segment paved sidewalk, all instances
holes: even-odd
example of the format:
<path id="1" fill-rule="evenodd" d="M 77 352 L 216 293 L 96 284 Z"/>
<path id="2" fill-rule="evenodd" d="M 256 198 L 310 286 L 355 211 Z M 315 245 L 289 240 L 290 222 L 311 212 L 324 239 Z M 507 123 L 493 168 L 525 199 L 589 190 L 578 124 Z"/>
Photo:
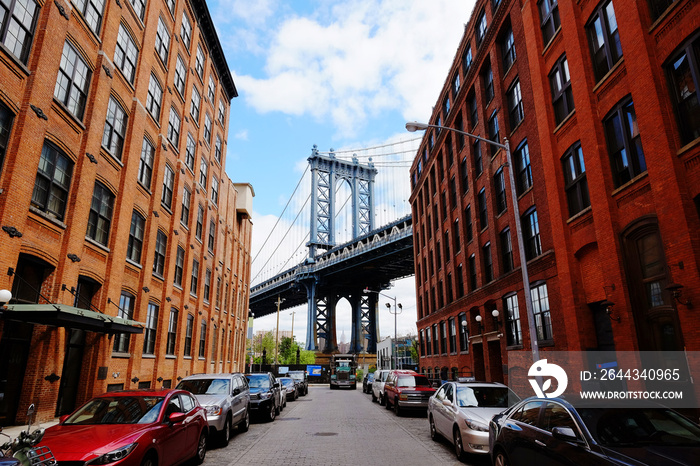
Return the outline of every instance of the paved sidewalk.
<path id="1" fill-rule="evenodd" d="M 4 435 L 9 435 L 13 439 L 17 437 L 20 432 L 27 429 L 27 424 L 22 425 L 2 427 L 2 432 L 0 435 L 0 444 L 7 442 L 7 437 Z M 55 420 L 39 423 L 38 427 L 49 428 L 51 426 L 58 424 L 58 419 L 53 419 Z M 32 426 L 32 430 L 37 429 L 37 425 L 36 423 Z"/>

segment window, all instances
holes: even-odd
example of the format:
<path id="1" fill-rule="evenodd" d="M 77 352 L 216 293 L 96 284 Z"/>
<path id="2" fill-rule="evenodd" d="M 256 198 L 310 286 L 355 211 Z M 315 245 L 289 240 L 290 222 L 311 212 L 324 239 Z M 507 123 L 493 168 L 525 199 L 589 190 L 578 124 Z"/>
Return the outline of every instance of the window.
<path id="1" fill-rule="evenodd" d="M 174 279 L 174 283 L 177 287 L 181 287 L 182 285 L 183 271 L 185 250 L 180 246 L 178 246 L 177 251 L 176 258 Z"/>
<path id="2" fill-rule="evenodd" d="M 146 0 L 129 0 L 135 12 L 139 18 L 143 21 L 144 17 L 145 8 L 146 4 Z"/>
<path id="3" fill-rule="evenodd" d="M 487 104 L 494 98 L 494 89 L 493 74 L 492 69 L 490 63 L 486 63 L 483 75 L 483 83 L 485 91 L 485 100 Z"/>
<path id="4" fill-rule="evenodd" d="M 446 120 L 448 115 L 449 114 L 450 106 L 450 102 L 449 95 L 446 95 L 443 101 L 443 113 Z"/>
<path id="5" fill-rule="evenodd" d="M 118 314 L 118 318 L 129 320 L 133 319 L 135 297 L 126 291 L 122 291 L 120 298 Z M 114 338 L 113 352 L 118 353 L 128 353 L 130 341 L 130 333 L 124 333 L 122 334 L 116 334 Z"/>
<path id="6" fill-rule="evenodd" d="M 190 115 L 194 121 L 197 125 L 199 121 L 200 111 L 201 97 L 198 90 L 197 90 L 196 86 L 193 86 L 192 95 Z"/>
<path id="7" fill-rule="evenodd" d="M 438 325 L 434 324 L 432 328 L 433 328 L 433 353 L 434 355 L 438 355 L 440 354 L 439 349 L 439 343 L 440 345 L 439 336 Z"/>
<path id="8" fill-rule="evenodd" d="M 72 2 L 77 8 L 83 17 L 88 26 L 95 34 L 99 35 L 104 7 L 104 0 L 72 0 Z"/>
<path id="9" fill-rule="evenodd" d="M 652 21 L 656 21 L 671 5 L 679 0 L 649 0 L 649 4 L 651 12 Z"/>
<path id="10" fill-rule="evenodd" d="M 527 143 L 527 140 L 525 140 L 519 144 L 514 153 L 514 163 L 516 171 L 516 186 L 518 195 L 522 194 L 531 187 L 533 183 L 532 172 L 530 163 L 529 150 Z"/>
<path id="11" fill-rule="evenodd" d="M 476 178 L 483 172 L 483 168 L 481 148 L 481 143 L 479 140 L 475 140 L 472 146 L 472 153 L 474 161 L 474 167 Z"/>
<path id="12" fill-rule="evenodd" d="M 199 204 L 198 209 L 196 225 L 195 236 L 201 243 L 202 237 L 204 211 L 204 210 L 201 204 Z"/>
<path id="13" fill-rule="evenodd" d="M 494 277 L 493 271 L 493 267 L 491 249 L 491 245 L 488 241 L 482 248 L 482 257 L 484 272 L 484 282 L 488 283 L 492 281 Z"/>
<path id="14" fill-rule="evenodd" d="M 461 162 L 460 167 L 460 173 L 462 181 L 462 194 L 465 194 L 469 190 L 468 175 L 468 164 L 467 159 L 468 158 L 464 157 Z"/>
<path id="15" fill-rule="evenodd" d="M 173 193 L 174 185 L 174 171 L 170 166 L 166 164 L 165 169 L 163 184 L 163 188 L 161 200 L 161 204 L 168 209 L 171 210 L 172 206 Z"/>
<path id="16" fill-rule="evenodd" d="M 206 338 L 206 333 L 207 327 L 206 322 L 202 321 L 201 326 L 200 335 L 199 346 L 199 350 L 198 352 L 199 358 L 205 358 L 205 354 L 206 344 L 205 346 Z"/>
<path id="17" fill-rule="evenodd" d="M 221 139 L 219 135 L 216 136 L 215 147 L 215 159 L 219 164 L 221 163 L 222 151 L 222 143 Z"/>
<path id="18" fill-rule="evenodd" d="M 476 97 L 473 92 L 468 98 L 468 102 L 470 121 L 471 127 L 474 128 L 478 123 L 478 111 Z"/>
<path id="19" fill-rule="evenodd" d="M 164 264 L 166 255 L 167 245 L 167 236 L 162 230 L 158 230 L 156 243 L 155 248 L 153 266 L 152 273 L 162 278 L 164 274 Z"/>
<path id="20" fill-rule="evenodd" d="M 558 126 L 575 108 L 573 99 L 567 57 L 564 54 L 556 63 L 549 75 L 550 86 L 552 95 L 552 99 L 555 115 L 555 121 Z"/>
<path id="21" fill-rule="evenodd" d="M 185 158 L 185 165 L 191 170 L 189 171 L 194 171 L 194 167 L 196 152 L 196 143 L 193 137 L 188 132 L 187 137 L 186 151 Z"/>
<path id="22" fill-rule="evenodd" d="M 0 171 L 2 168 L 3 164 L 14 116 L 12 112 L 5 105 L 0 102 Z"/>
<path id="23" fill-rule="evenodd" d="M 198 281 L 199 267 L 199 261 L 195 258 L 193 261 L 191 273 L 190 294 L 197 296 Z"/>
<path id="24" fill-rule="evenodd" d="M 502 269 L 502 273 L 506 273 L 510 272 L 514 269 L 513 252 L 510 231 L 507 226 L 505 229 L 501 231 L 499 235 L 501 251 Z"/>
<path id="25" fill-rule="evenodd" d="M 209 101 L 213 103 L 215 99 L 215 82 L 213 77 L 210 73 L 209 77 L 208 88 L 208 97 Z"/>
<path id="26" fill-rule="evenodd" d="M 524 214 L 522 218 L 522 223 L 523 237 L 525 245 L 526 260 L 530 260 L 542 254 L 542 248 L 541 244 L 537 213 L 536 209 L 533 207 Z"/>
<path id="27" fill-rule="evenodd" d="M 533 311 L 538 341 L 548 341 L 553 339 L 549 302 L 548 299 L 548 292 L 546 283 L 543 283 L 536 286 L 532 287 L 531 292 Z"/>
<path id="28" fill-rule="evenodd" d="M 460 87 L 460 77 L 459 72 L 456 72 L 453 78 L 452 83 L 452 91 L 453 99 L 456 100 Z"/>
<path id="29" fill-rule="evenodd" d="M 562 159 L 563 170 L 564 174 L 565 186 L 569 210 L 569 215 L 572 216 L 581 211 L 590 205 L 589 195 L 583 156 L 580 142 L 576 142 L 572 147 L 568 149 Z"/>
<path id="30" fill-rule="evenodd" d="M 161 16 L 159 19 L 156 34 L 155 50 L 163 63 L 167 68 L 167 63 L 169 51 L 170 37 L 167 27 Z"/>
<path id="31" fill-rule="evenodd" d="M 209 252 L 213 253 L 215 245 L 216 227 L 216 221 L 212 219 L 210 222 L 208 238 L 208 248 Z"/>
<path id="32" fill-rule="evenodd" d="M 519 81 L 517 79 L 515 82 L 507 92 L 507 98 L 509 113 L 509 119 L 511 131 L 518 126 L 518 124 L 524 119 L 524 111 Z"/>
<path id="33" fill-rule="evenodd" d="M 447 352 L 447 332 L 446 323 L 447 322 L 444 321 L 440 322 L 440 350 L 441 354 L 446 354 Z"/>
<path id="34" fill-rule="evenodd" d="M 198 44 L 196 55 L 195 69 L 198 76 L 199 76 L 200 80 L 203 79 L 204 64 L 205 62 L 204 54 L 200 46 Z"/>
<path id="35" fill-rule="evenodd" d="M 144 329 L 144 337 L 143 354 L 154 355 L 155 346 L 159 306 L 155 303 L 149 302 L 148 305 L 146 325 Z"/>
<path id="36" fill-rule="evenodd" d="M 135 42 L 122 23 L 120 24 L 115 51 L 114 59 L 114 63 L 128 81 L 133 84 L 135 74 L 135 70 L 138 60 L 138 50 Z"/>
<path id="37" fill-rule="evenodd" d="M 471 206 L 469 203 L 465 209 L 464 214 L 465 220 L 466 238 L 467 242 L 468 242 L 472 241 L 473 237 L 472 219 L 471 214 Z"/>
<path id="38" fill-rule="evenodd" d="M 522 336 L 517 295 L 514 293 L 504 298 L 504 306 L 506 310 L 506 318 L 505 325 L 507 346 L 511 346 L 522 345 Z"/>
<path id="39" fill-rule="evenodd" d="M 604 120 L 604 125 L 609 155 L 611 160 L 612 171 L 616 188 L 622 185 L 647 170 L 633 103 L 630 98 L 617 105 Z"/>
<path id="40" fill-rule="evenodd" d="M 176 3 L 176 0 L 165 0 L 166 3 L 170 12 L 174 15 Z"/>
<path id="41" fill-rule="evenodd" d="M 207 143 L 207 144 L 211 144 L 212 126 L 212 121 L 210 116 L 209 113 L 205 113 L 204 134 L 204 138 Z"/>
<path id="42" fill-rule="evenodd" d="M 560 27 L 560 21 L 558 9 L 558 0 L 540 0 L 538 3 L 541 21 L 541 29 L 543 37 L 543 41 L 545 48 Z"/>
<path id="43" fill-rule="evenodd" d="M 113 96 L 110 96 L 106 120 L 103 134 L 102 145 L 110 154 L 121 160 L 121 157 L 127 125 L 127 118 L 126 113 L 122 107 L 116 101 Z"/>
<path id="44" fill-rule="evenodd" d="M 217 178 L 213 176 L 212 178 L 212 182 L 211 199 L 214 204 L 218 204 L 219 194 L 219 182 Z"/>
<path id="45" fill-rule="evenodd" d="M 458 317 L 460 336 L 460 351 L 464 352 L 468 351 L 468 334 L 466 314 L 461 312 Z"/>
<path id="46" fill-rule="evenodd" d="M 152 117 L 158 122 L 159 120 L 161 108 L 163 91 L 158 80 L 155 75 L 151 74 L 150 79 L 146 104 L 146 108 Z"/>
<path id="47" fill-rule="evenodd" d="M 456 179 L 453 175 L 450 179 L 450 201 L 452 209 L 456 208 L 457 202 L 457 196 Z M 446 213 L 442 216 L 445 218 L 447 217 Z"/>
<path id="48" fill-rule="evenodd" d="M 23 64 L 27 63 L 30 48 L 36 26 L 36 21 L 40 7 L 32 0 L 6 0 L 0 3 L 0 41 L 7 48 L 9 52 L 20 60 Z"/>
<path id="49" fill-rule="evenodd" d="M 425 348 L 425 333 L 423 329 L 421 329 L 420 332 L 420 353 L 421 357 L 425 356 L 426 355 Z"/>
<path id="50" fill-rule="evenodd" d="M 182 206 L 180 221 L 187 228 L 189 223 L 189 218 L 191 203 L 191 191 L 186 185 L 183 189 Z"/>
<path id="51" fill-rule="evenodd" d="M 674 56 L 666 66 L 674 101 L 681 137 L 682 144 L 686 145 L 700 136 L 700 96 L 698 90 L 700 86 L 700 36 L 697 35 L 684 44 L 682 50 Z"/>
<path id="52" fill-rule="evenodd" d="M 590 44 L 596 81 L 602 79 L 613 66 L 619 61 L 622 56 L 622 52 L 616 18 L 612 0 L 608 0 L 607 2 L 600 5 L 594 13 L 586 27 Z"/>
<path id="53" fill-rule="evenodd" d="M 175 70 L 174 85 L 179 94 L 184 97 L 185 86 L 186 82 L 187 74 L 187 69 L 182 57 L 178 54 Z"/>
<path id="54" fill-rule="evenodd" d="M 488 122 L 489 140 L 500 143 L 500 134 L 498 121 L 497 114 L 497 110 L 494 110 Z M 500 148 L 492 144 L 489 144 L 489 150 L 492 158 Z"/>
<path id="55" fill-rule="evenodd" d="M 225 127 L 225 106 L 223 100 L 220 100 L 219 103 L 218 110 L 218 114 L 217 118 L 222 127 Z"/>
<path id="56" fill-rule="evenodd" d="M 455 255 L 461 250 L 460 238 L 459 223 L 459 219 L 455 219 L 454 223 L 453 224 L 453 247 Z"/>
<path id="57" fill-rule="evenodd" d="M 471 292 L 477 288 L 477 276 L 476 263 L 476 259 L 474 253 L 469 257 L 468 261 L 470 285 Z"/>
<path id="58" fill-rule="evenodd" d="M 462 60 L 463 74 L 465 76 L 465 80 L 466 80 L 466 76 L 470 69 L 472 62 L 472 53 L 470 44 L 467 44 L 466 50 Z"/>
<path id="59" fill-rule="evenodd" d="M 91 72 L 86 63 L 70 43 L 66 41 L 63 48 L 58 75 L 54 91 L 54 97 L 59 101 L 78 119 L 82 119 L 86 103 L 87 93 L 90 80 Z"/>
<path id="60" fill-rule="evenodd" d="M 187 317 L 186 330 L 184 344 L 184 349 L 183 353 L 185 357 L 191 357 L 192 355 L 191 350 L 192 352 L 192 341 L 194 321 L 194 316 L 189 313 Z"/>
<path id="61" fill-rule="evenodd" d="M 477 20 L 476 27 L 476 42 L 478 48 L 486 36 L 488 28 L 486 16 L 483 10 Z"/>
<path id="62" fill-rule="evenodd" d="M 86 233 L 87 237 L 103 245 L 107 246 L 113 210 L 114 195 L 109 191 L 107 187 L 98 181 L 95 184 L 94 188 Z"/>
<path id="63" fill-rule="evenodd" d="M 138 182 L 147 189 L 150 189 L 155 149 L 148 139 L 144 136 L 139 165 Z"/>
<path id="64" fill-rule="evenodd" d="M 505 179 L 504 174 L 503 167 L 500 167 L 494 176 L 494 185 L 495 197 L 496 213 L 501 214 L 507 207 L 506 194 Z"/>
<path id="65" fill-rule="evenodd" d="M 31 205 L 41 211 L 55 217 L 59 220 L 63 220 L 74 166 L 73 162 L 51 143 L 45 142 L 41 154 L 31 201 Z"/>
<path id="66" fill-rule="evenodd" d="M 203 156 L 200 161 L 200 166 L 199 183 L 206 191 L 207 185 L 208 162 Z"/>
<path id="67" fill-rule="evenodd" d="M 479 216 L 479 229 L 483 230 L 488 227 L 488 219 L 487 204 L 486 199 L 485 188 L 482 188 L 479 192 L 477 202 L 478 200 Z"/>
<path id="68" fill-rule="evenodd" d="M 508 27 L 508 29 L 504 36 L 502 47 L 503 69 L 507 72 L 513 64 L 516 59 L 516 51 L 514 43 L 514 37 L 513 32 L 511 27 Z"/>
<path id="69" fill-rule="evenodd" d="M 192 27 L 191 23 L 187 14 L 183 10 L 183 14 L 180 34 L 184 47 L 189 50 L 191 43 L 192 31 Z"/>
<path id="70" fill-rule="evenodd" d="M 204 298 L 205 302 L 209 302 L 210 300 L 211 282 L 211 275 L 212 273 L 210 269 L 206 269 L 205 273 L 204 288 Z"/>
<path id="71" fill-rule="evenodd" d="M 175 348 L 177 337 L 178 310 L 174 308 L 171 308 L 170 312 L 168 328 L 166 347 L 166 355 L 175 355 Z"/>
<path id="72" fill-rule="evenodd" d="M 127 259 L 140 264 L 145 224 L 145 219 L 138 211 L 134 210 L 132 216 L 129 237 L 127 247 Z"/>
<path id="73" fill-rule="evenodd" d="M 168 139 L 177 149 L 178 143 L 179 145 L 179 140 L 181 121 L 180 117 L 174 107 L 171 107 L 169 118 L 167 133 Z"/>

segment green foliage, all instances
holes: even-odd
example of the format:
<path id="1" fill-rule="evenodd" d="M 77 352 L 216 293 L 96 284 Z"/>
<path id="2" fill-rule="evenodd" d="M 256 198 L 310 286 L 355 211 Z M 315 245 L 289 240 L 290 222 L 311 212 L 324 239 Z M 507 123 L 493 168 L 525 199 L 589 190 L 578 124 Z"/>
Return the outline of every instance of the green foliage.
<path id="1" fill-rule="evenodd" d="M 315 363 L 315 353 L 301 348 L 297 342 L 288 337 L 281 337 L 278 349 L 278 363 L 283 365 L 296 364 L 297 349 L 300 354 L 299 364 L 311 364 Z M 254 358 L 254 364 L 262 364 L 262 354 L 263 348 L 266 352 L 266 364 L 274 364 L 275 348 L 275 339 L 274 332 L 270 331 L 262 335 L 262 339 L 258 334 L 252 343 L 253 352 L 256 356 Z M 248 339 L 248 347 L 251 348 L 251 341 Z"/>
<path id="2" fill-rule="evenodd" d="M 356 371 L 356 380 L 360 381 L 363 380 L 364 373 L 363 370 L 358 368 Z"/>

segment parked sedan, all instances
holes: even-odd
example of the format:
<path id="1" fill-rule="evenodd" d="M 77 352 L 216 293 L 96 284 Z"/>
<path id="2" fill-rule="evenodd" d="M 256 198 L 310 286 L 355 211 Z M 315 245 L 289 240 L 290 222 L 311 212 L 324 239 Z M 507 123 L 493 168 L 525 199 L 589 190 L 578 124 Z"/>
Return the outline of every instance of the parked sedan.
<path id="1" fill-rule="evenodd" d="M 262 373 L 253 373 L 245 375 L 250 389 L 250 405 L 251 413 L 256 413 L 269 421 L 274 421 L 275 417 L 280 413 L 280 387 L 272 373 L 268 372 Z"/>
<path id="2" fill-rule="evenodd" d="M 370 393 L 372 390 L 372 385 L 374 381 L 374 373 L 367 373 L 363 378 L 363 393 Z"/>
<path id="3" fill-rule="evenodd" d="M 305 370 L 300 370 L 296 371 L 288 371 L 287 376 L 293 378 L 298 387 L 299 396 L 304 396 L 308 394 L 308 375 Z"/>
<path id="4" fill-rule="evenodd" d="M 69 415 L 62 416 L 58 425 L 47 429 L 41 444 L 50 448 L 59 464 L 98 464 L 155 466 L 160 464 L 173 465 L 183 463 L 193 457 L 199 465 L 203 462 L 206 454 L 206 442 L 208 426 L 205 411 L 188 391 L 174 389 L 111 392 L 95 397 Z"/>
<path id="5" fill-rule="evenodd" d="M 697 465 L 700 448 L 700 426 L 672 410 L 656 404 L 641 408 L 576 408 L 561 398 L 544 399 L 528 398 L 492 419 L 489 426 L 489 445 L 494 464 L 498 466 L 540 464 L 576 465 L 587 464 L 606 465 L 663 466 Z"/>
<path id="6" fill-rule="evenodd" d="M 286 401 L 293 401 L 297 399 L 299 395 L 298 388 L 294 380 L 290 377 L 282 377 L 278 380 L 280 380 L 281 384 L 286 390 Z"/>
<path id="7" fill-rule="evenodd" d="M 488 424 L 493 416 L 508 408 L 509 394 L 516 401 L 518 398 L 505 384 L 486 382 L 481 383 L 456 381 L 443 384 L 440 388 L 430 399 L 428 405 L 428 416 L 431 438 L 436 441 L 440 435 L 453 443 L 457 458 L 463 460 L 466 453 L 487 454 L 489 450 Z"/>
<path id="8" fill-rule="evenodd" d="M 228 445 L 232 429 L 235 425 L 241 433 L 248 431 L 250 420 L 249 406 L 250 402 L 250 395 L 247 382 L 244 376 L 239 373 L 227 373 L 225 374 L 199 374 L 186 377 L 175 388 L 187 390 L 196 396 L 195 397 L 206 410 L 208 423 L 210 427 L 210 434 L 215 435 L 223 445 Z"/>

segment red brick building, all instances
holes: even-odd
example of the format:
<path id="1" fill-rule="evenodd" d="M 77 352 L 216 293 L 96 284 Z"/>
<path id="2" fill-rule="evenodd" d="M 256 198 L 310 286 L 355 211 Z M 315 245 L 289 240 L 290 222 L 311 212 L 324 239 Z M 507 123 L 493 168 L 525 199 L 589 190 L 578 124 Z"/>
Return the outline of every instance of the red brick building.
<path id="1" fill-rule="evenodd" d="M 241 371 L 244 364 L 250 258 L 252 186 L 232 182 L 225 173 L 230 100 L 238 94 L 204 0 L 49 2 L 20 0 L 2 6 L 0 33 L 0 246 L 0 287 L 13 291 L 10 303 L 0 311 L 0 426 L 24 421 L 27 404 L 36 403 L 40 419 L 65 414 L 96 393 L 123 388 L 174 386 L 179 378 L 195 372 Z"/>
<path id="2" fill-rule="evenodd" d="M 700 5 L 692 1 L 520 1 L 478 0 L 429 123 L 466 131 L 493 140 L 510 141 L 521 219 L 514 219 L 504 152 L 480 143 L 481 158 L 474 142 L 449 131 L 432 129 L 427 132 L 411 171 L 416 279 L 422 369 L 433 374 L 446 371 L 502 382 L 510 350 L 531 351 L 514 221 L 522 224 L 540 350 L 699 351 L 700 329 L 692 305 L 698 302 L 700 243 L 700 108 L 698 90 L 700 83 Z M 498 322 L 492 316 L 493 308 L 499 311 Z"/>

